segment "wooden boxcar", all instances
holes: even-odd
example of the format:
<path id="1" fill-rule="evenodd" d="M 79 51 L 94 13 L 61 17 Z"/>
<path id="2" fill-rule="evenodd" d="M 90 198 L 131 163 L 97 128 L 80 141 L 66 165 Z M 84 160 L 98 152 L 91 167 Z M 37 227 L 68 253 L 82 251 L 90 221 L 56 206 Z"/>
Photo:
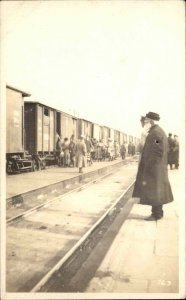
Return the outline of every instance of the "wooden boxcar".
<path id="1" fill-rule="evenodd" d="M 24 153 L 24 97 L 27 97 L 31 95 L 27 93 L 12 87 L 11 86 L 7 86 L 6 91 L 6 153 L 9 154 L 20 154 Z"/>
<path id="2" fill-rule="evenodd" d="M 121 146 L 124 142 L 124 133 L 122 132 L 121 131 L 119 135 L 119 140 Z"/>
<path id="3" fill-rule="evenodd" d="M 64 112 L 59 111 L 55 109 L 40 103 L 41 102 L 35 102 L 29 101 L 25 103 L 25 121 L 26 137 L 26 141 L 25 146 L 26 150 L 33 154 L 39 153 L 40 154 L 44 154 L 53 153 L 56 149 L 56 137 L 59 135 L 63 140 L 66 136 L 69 140 L 73 133 L 76 139 L 77 135 L 77 118 L 71 115 Z"/>
<path id="4" fill-rule="evenodd" d="M 24 103 L 25 111 L 25 149 L 31 154 L 38 154 L 42 155 L 46 154 L 51 153 L 55 150 L 55 134 L 56 130 L 55 119 L 55 109 L 47 106 L 39 102 L 29 101 Z"/>
<path id="5" fill-rule="evenodd" d="M 120 143 L 120 132 L 119 131 L 114 129 L 114 141 L 118 143 Z"/>
<path id="6" fill-rule="evenodd" d="M 75 117 L 67 113 L 59 111 L 56 111 L 56 132 L 62 139 L 66 138 L 70 139 L 73 134 L 75 138 L 76 140 L 78 136 L 78 119 Z"/>
<path id="7" fill-rule="evenodd" d="M 7 173 L 16 172 L 27 170 L 32 170 L 32 161 L 26 158 L 25 157 L 24 140 L 25 136 L 24 131 L 24 97 L 29 97 L 30 94 L 16 88 L 7 85 L 6 88 L 6 159 L 7 163 L 6 167 L 7 169 Z"/>
<path id="8" fill-rule="evenodd" d="M 133 142 L 133 136 L 129 135 L 128 138 L 128 142 Z"/>
<path id="9" fill-rule="evenodd" d="M 124 133 L 123 136 L 124 134 L 124 142 L 127 143 L 128 143 L 128 138 L 127 134 Z"/>
<path id="10" fill-rule="evenodd" d="M 101 126 L 102 130 L 102 138 L 106 144 L 107 142 L 108 144 L 108 140 L 110 135 L 110 128 L 106 126 Z"/>
<path id="11" fill-rule="evenodd" d="M 81 135 L 88 136 L 91 138 L 93 137 L 93 123 L 87 120 L 83 119 L 78 119 L 78 137 L 79 139 Z"/>
<path id="12" fill-rule="evenodd" d="M 40 168 L 45 167 L 45 164 L 56 164 L 56 144 L 58 135 L 62 140 L 65 138 L 70 138 L 74 133 L 75 139 L 77 136 L 77 118 L 71 115 L 61 111 L 55 109 L 39 102 L 27 101 L 24 106 L 25 106 L 25 144 L 25 148 L 34 158 L 37 167 Z"/>
<path id="13" fill-rule="evenodd" d="M 98 141 L 102 139 L 102 126 L 99 125 L 95 123 L 93 123 L 92 130 L 92 137 L 96 139 Z"/>
<path id="14" fill-rule="evenodd" d="M 114 140 L 114 129 L 112 128 L 110 128 L 110 133 L 109 137 L 113 142 Z"/>

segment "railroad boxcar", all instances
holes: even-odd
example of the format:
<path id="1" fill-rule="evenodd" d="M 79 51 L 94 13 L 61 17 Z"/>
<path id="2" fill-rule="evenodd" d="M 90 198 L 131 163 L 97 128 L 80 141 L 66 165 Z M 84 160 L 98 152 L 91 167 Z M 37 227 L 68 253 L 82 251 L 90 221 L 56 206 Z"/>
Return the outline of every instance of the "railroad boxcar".
<path id="1" fill-rule="evenodd" d="M 55 148 L 55 110 L 39 102 L 28 101 L 24 103 L 25 111 L 25 131 L 26 135 L 25 146 L 25 150 L 32 154 L 38 154 L 42 155 L 53 152 Z"/>
<path id="2" fill-rule="evenodd" d="M 120 132 L 119 137 L 120 144 L 121 146 L 124 142 L 124 133 L 122 132 Z"/>
<path id="3" fill-rule="evenodd" d="M 39 169 L 41 168 L 45 168 L 46 164 L 46 156 L 52 154 L 52 160 L 55 161 L 53 157 L 55 149 L 56 133 L 56 126 L 55 117 L 56 111 L 52 108 L 39 102 L 31 101 L 25 101 L 24 106 L 25 114 L 24 112 L 25 132 L 25 150 L 31 154 L 35 164 L 35 167 Z"/>
<path id="4" fill-rule="evenodd" d="M 102 137 L 105 143 L 108 143 L 108 141 L 110 134 L 110 128 L 106 126 L 102 126 L 101 129 L 102 127 Z"/>
<path id="5" fill-rule="evenodd" d="M 120 132 L 118 130 L 114 129 L 114 141 L 118 143 L 120 143 Z"/>
<path id="6" fill-rule="evenodd" d="M 56 164 L 56 144 L 58 135 L 63 140 L 65 137 L 69 138 L 73 135 L 77 138 L 77 118 L 69 114 L 55 109 L 39 102 L 31 101 L 25 101 L 25 127 L 26 137 L 25 148 L 32 156 L 35 162 L 37 168 L 45 168 L 46 162 L 49 166 L 49 164 Z"/>
<path id="7" fill-rule="evenodd" d="M 7 173 L 23 171 L 23 170 L 32 169 L 32 162 L 25 158 L 24 145 L 24 140 L 25 136 L 24 131 L 24 97 L 32 96 L 28 93 L 8 85 L 6 87 L 6 147 Z"/>
<path id="8" fill-rule="evenodd" d="M 133 142 L 133 138 L 130 134 L 128 137 L 128 142 Z"/>
<path id="9" fill-rule="evenodd" d="M 124 137 L 124 142 L 127 143 L 128 143 L 128 138 L 127 134 L 124 133 L 123 135 Z"/>
<path id="10" fill-rule="evenodd" d="M 112 128 L 110 128 L 110 133 L 109 137 L 113 142 L 114 140 L 114 129 Z"/>
<path id="11" fill-rule="evenodd" d="M 85 137 L 88 136 L 91 138 L 93 137 L 93 123 L 90 121 L 83 119 L 78 119 L 78 137 L 79 139 L 81 135 L 84 135 Z"/>
<path id="12" fill-rule="evenodd" d="M 95 123 L 93 123 L 92 130 L 92 137 L 98 141 L 100 141 L 102 138 L 102 126 L 99 125 Z"/>
<path id="13" fill-rule="evenodd" d="M 70 139 L 73 134 L 76 140 L 78 136 L 78 119 L 75 117 L 67 113 L 60 111 L 56 111 L 56 132 L 62 139 L 67 138 L 69 138 Z"/>

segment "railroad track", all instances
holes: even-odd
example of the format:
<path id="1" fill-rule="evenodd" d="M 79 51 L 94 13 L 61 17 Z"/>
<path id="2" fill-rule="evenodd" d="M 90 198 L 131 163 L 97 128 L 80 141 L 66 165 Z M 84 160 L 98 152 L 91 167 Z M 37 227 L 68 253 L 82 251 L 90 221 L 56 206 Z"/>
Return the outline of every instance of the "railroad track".
<path id="1" fill-rule="evenodd" d="M 108 169 L 104 166 L 104 167 L 100 169 L 101 172 L 97 174 L 94 169 L 82 175 L 70 178 L 66 178 L 64 181 L 60 181 L 56 183 L 53 182 L 49 187 L 45 186 L 34 189 L 36 190 L 24 192 L 20 194 L 11 197 L 6 200 L 6 215 L 7 223 L 11 222 L 24 216 L 28 213 L 33 213 L 31 212 L 40 209 L 52 201 L 59 196 L 63 195 L 67 195 L 72 192 L 72 193 L 78 191 L 80 187 L 85 188 L 89 183 L 91 184 L 95 182 L 100 180 L 106 176 L 113 173 L 119 168 L 123 165 L 126 165 L 134 161 L 129 159 L 125 161 L 121 161 L 114 165 L 110 165 Z M 13 181 L 11 189 L 14 187 L 15 183 Z M 11 187 L 11 181 L 8 186 Z M 20 185 L 19 180 L 17 185 Z"/>
<path id="2" fill-rule="evenodd" d="M 115 173 L 105 175 L 82 186 L 70 191 L 63 195 L 31 209 L 18 216 L 7 220 L 7 292 L 38 292 L 58 269 L 62 267 L 91 234 L 114 209 L 119 201 L 121 200 L 133 185 L 137 166 L 133 164 L 125 166 Z"/>
<path id="3" fill-rule="evenodd" d="M 23 217 L 25 217 L 45 207 L 51 203 L 55 201 L 59 201 L 57 200 L 60 199 L 64 198 L 73 193 L 80 191 L 85 188 L 89 185 L 97 182 L 114 173 L 112 172 L 108 172 L 110 173 L 104 174 L 105 175 L 99 177 L 96 179 L 92 180 L 85 184 L 81 185 L 78 187 L 66 192 L 62 195 L 49 200 L 39 205 L 37 205 L 17 215 L 7 219 L 6 222 L 7 224 L 15 221 Z"/>

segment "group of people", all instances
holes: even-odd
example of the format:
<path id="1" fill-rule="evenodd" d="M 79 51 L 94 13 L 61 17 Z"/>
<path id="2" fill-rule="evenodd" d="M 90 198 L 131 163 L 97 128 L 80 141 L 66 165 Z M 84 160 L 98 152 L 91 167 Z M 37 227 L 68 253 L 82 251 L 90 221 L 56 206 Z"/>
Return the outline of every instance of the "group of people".
<path id="1" fill-rule="evenodd" d="M 59 166 L 68 167 L 75 167 L 75 166 L 79 167 L 79 172 L 81 173 L 83 172 L 83 168 L 86 164 L 86 153 L 91 150 L 86 150 L 91 148 L 89 147 L 87 142 L 87 147 L 84 140 L 84 136 L 82 134 L 78 142 L 75 141 L 75 137 L 73 134 L 70 139 L 70 142 L 68 138 L 64 138 L 63 142 L 59 136 L 58 135 L 56 146 L 56 151 L 58 163 Z"/>
<path id="2" fill-rule="evenodd" d="M 67 167 L 71 166 L 74 167 L 75 165 L 76 146 L 74 135 L 72 135 L 70 139 L 70 142 L 68 138 L 64 138 L 64 140 L 63 142 L 59 136 L 57 137 L 56 148 L 56 153 L 58 161 L 58 165 L 60 166 Z"/>
<path id="3" fill-rule="evenodd" d="M 175 169 L 178 169 L 179 165 L 179 145 L 178 136 L 176 135 L 175 134 L 173 139 L 171 132 L 170 134 L 169 132 L 168 139 L 168 165 L 170 165 L 170 169 L 173 169 L 173 164 L 175 167 Z"/>
<path id="4" fill-rule="evenodd" d="M 92 160 L 99 161 L 103 161 L 106 159 L 108 159 L 110 161 L 116 159 L 120 154 L 120 148 L 119 144 L 115 141 L 113 141 L 109 137 L 107 142 L 103 139 L 102 139 L 98 141 L 94 138 L 92 140 L 92 153 L 91 151 Z"/>
<path id="5" fill-rule="evenodd" d="M 128 147 L 128 152 L 129 156 L 134 156 L 135 154 L 135 144 L 133 142 L 129 142 Z"/>
<path id="6" fill-rule="evenodd" d="M 57 158 L 59 166 L 66 167 L 79 167 L 79 172 L 82 173 L 83 169 L 86 165 L 91 165 L 95 161 L 103 161 L 106 159 L 110 160 L 110 161 L 115 159 L 121 155 L 122 159 L 124 160 L 126 156 L 126 146 L 124 141 L 120 148 L 120 145 L 116 141 L 112 141 L 109 137 L 107 143 L 101 138 L 98 142 L 95 138 L 91 138 L 88 136 L 81 135 L 80 139 L 76 142 L 74 134 L 70 139 L 66 138 L 62 141 L 60 137 L 61 136 L 57 136 L 56 151 Z M 135 152 L 135 148 L 133 148 L 132 154 L 133 156 Z"/>

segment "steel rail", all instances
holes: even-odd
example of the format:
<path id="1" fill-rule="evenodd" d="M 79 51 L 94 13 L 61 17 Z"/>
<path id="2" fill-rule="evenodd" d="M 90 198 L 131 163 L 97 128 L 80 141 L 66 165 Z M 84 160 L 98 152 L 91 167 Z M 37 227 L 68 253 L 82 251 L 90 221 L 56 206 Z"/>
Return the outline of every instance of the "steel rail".
<path id="1" fill-rule="evenodd" d="M 39 291 L 46 283 L 54 273 L 54 272 L 58 271 L 61 266 L 67 261 L 80 246 L 88 237 L 95 229 L 106 217 L 110 212 L 129 190 L 134 184 L 135 180 L 133 180 L 131 184 L 127 187 L 127 189 L 122 192 L 122 193 L 115 201 L 107 210 L 98 220 L 80 239 L 59 261 L 40 281 L 34 286 L 30 292 L 35 293 Z"/>
<path id="2" fill-rule="evenodd" d="M 109 176 L 114 173 L 112 172 L 114 171 L 107 173 L 102 176 L 101 176 L 82 185 L 76 188 L 66 192 L 63 194 L 59 196 L 49 200 L 28 210 L 17 215 L 6 220 L 7 225 L 8 224 L 14 221 L 15 221 L 20 218 L 25 217 L 37 211 L 42 208 L 46 207 L 47 206 L 52 202 L 59 200 L 59 199 L 67 197 L 70 194 L 79 191 L 83 189 L 87 186 L 98 181 L 102 180 L 104 177 Z"/>

